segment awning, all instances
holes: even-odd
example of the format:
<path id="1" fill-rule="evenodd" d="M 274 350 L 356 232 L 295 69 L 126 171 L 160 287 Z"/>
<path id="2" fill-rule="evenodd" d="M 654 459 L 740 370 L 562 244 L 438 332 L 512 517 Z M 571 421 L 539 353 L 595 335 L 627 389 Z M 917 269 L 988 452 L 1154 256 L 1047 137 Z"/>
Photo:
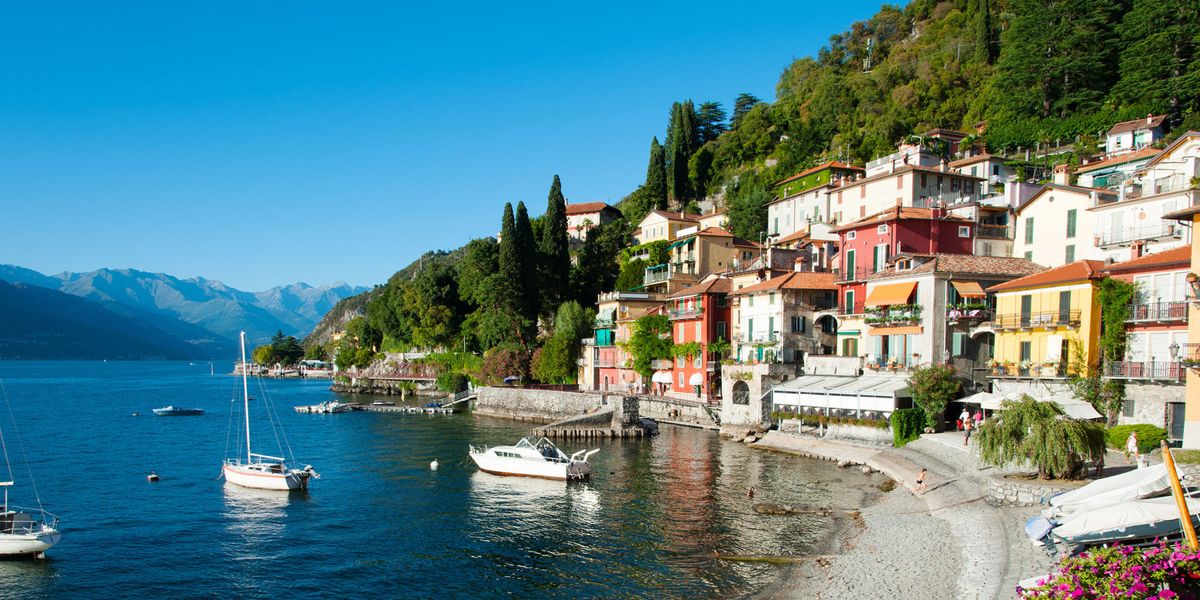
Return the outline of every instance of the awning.
<path id="1" fill-rule="evenodd" d="M 910 326 L 882 327 L 868 327 L 868 335 L 880 336 L 920 334 L 924 331 L 922 325 L 912 325 Z"/>
<path id="2" fill-rule="evenodd" d="M 870 307 L 893 305 L 902 304 L 907 304 L 917 284 L 916 282 L 904 282 L 899 283 L 880 285 L 874 287 L 868 292 L 868 296 L 865 302 L 865 306 Z"/>
<path id="3" fill-rule="evenodd" d="M 840 336 L 844 335 L 848 336 L 852 335 L 856 336 L 860 334 L 860 330 L 839 330 L 836 334 Z"/>
<path id="4" fill-rule="evenodd" d="M 685 238 L 677 241 L 667 246 L 665 250 L 668 251 L 685 244 L 691 241 L 692 238 L 688 237 L 690 238 Z"/>
<path id="5" fill-rule="evenodd" d="M 702 386 L 704 383 L 704 376 L 700 373 L 695 373 L 690 376 L 689 381 L 689 385 L 694 386 Z"/>
<path id="6" fill-rule="evenodd" d="M 658 371 L 653 374 L 651 380 L 653 383 L 657 383 L 672 384 L 672 377 L 671 372 L 667 371 Z"/>
<path id="7" fill-rule="evenodd" d="M 965 298 L 979 298 L 986 297 L 985 293 L 978 282 L 970 281 L 961 282 L 957 281 L 952 281 L 951 283 L 961 296 Z"/>

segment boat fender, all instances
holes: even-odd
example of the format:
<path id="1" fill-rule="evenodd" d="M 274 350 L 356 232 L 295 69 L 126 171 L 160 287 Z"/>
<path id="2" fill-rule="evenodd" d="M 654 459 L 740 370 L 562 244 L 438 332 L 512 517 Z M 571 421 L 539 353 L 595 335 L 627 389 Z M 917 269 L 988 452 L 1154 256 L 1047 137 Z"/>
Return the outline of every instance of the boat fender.
<path id="1" fill-rule="evenodd" d="M 434 471 L 438 470 L 439 464 L 439 463 L 435 458 L 430 464 L 430 469 Z"/>

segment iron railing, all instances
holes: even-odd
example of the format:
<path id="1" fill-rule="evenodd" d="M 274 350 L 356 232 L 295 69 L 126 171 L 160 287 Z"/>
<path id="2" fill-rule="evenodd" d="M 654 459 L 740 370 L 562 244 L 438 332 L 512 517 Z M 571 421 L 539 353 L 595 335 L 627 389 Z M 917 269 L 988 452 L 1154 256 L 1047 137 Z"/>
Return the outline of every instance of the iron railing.
<path id="1" fill-rule="evenodd" d="M 1183 382 L 1185 378 L 1185 369 L 1180 361 L 1107 361 L 1103 367 L 1103 374 L 1105 378 L 1116 379 L 1147 380 L 1160 381 Z"/>
<path id="2" fill-rule="evenodd" d="M 1182 228 L 1172 223 L 1164 223 L 1141 227 L 1128 227 L 1102 232 L 1099 236 L 1098 246 L 1108 246 L 1126 244 L 1142 240 L 1151 240 L 1182 235 Z"/>
<path id="3" fill-rule="evenodd" d="M 871 267 L 857 267 L 853 269 L 834 269 L 835 280 L 839 282 L 860 281 L 865 279 L 869 275 L 875 272 Z"/>
<path id="4" fill-rule="evenodd" d="M 852 305 L 844 305 L 838 307 L 838 313 L 842 315 L 857 315 L 865 313 L 865 303 L 859 302 Z"/>
<path id="5" fill-rule="evenodd" d="M 1000 226 L 978 225 L 976 229 L 976 233 L 977 237 L 1011 239 L 1012 235 L 1010 228 L 1007 226 Z"/>
<path id="6" fill-rule="evenodd" d="M 1057 311 L 1030 313 L 1005 314 L 997 315 L 992 322 L 994 329 L 1026 329 L 1044 327 L 1075 326 L 1080 323 L 1081 310 L 1061 310 Z"/>
<path id="7" fill-rule="evenodd" d="M 1188 318 L 1188 303 L 1184 301 L 1169 301 L 1138 304 L 1129 304 L 1128 309 L 1127 321 L 1133 322 L 1142 321 L 1169 321 L 1186 322 Z"/>
<path id="8" fill-rule="evenodd" d="M 670 320 L 693 319 L 703 316 L 704 311 L 703 307 L 694 307 L 696 308 L 678 309 L 674 309 L 668 310 L 668 315 Z"/>

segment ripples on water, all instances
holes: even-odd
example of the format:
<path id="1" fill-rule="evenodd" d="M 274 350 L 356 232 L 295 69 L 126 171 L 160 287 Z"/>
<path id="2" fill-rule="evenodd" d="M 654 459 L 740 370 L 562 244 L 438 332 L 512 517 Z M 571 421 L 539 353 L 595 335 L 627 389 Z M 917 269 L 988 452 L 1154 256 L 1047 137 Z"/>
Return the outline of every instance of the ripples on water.
<path id="1" fill-rule="evenodd" d="M 275 381 L 267 383 L 298 460 L 315 466 L 323 475 L 307 494 L 259 492 L 226 485 L 216 478 L 224 451 L 234 377 L 209 377 L 207 363 L 52 363 L 0 362 L 0 373 L 17 416 L 44 502 L 63 519 L 64 539 L 46 562 L 0 562 L 0 596 L 7 597 L 429 597 L 692 597 L 746 593 L 762 585 L 777 573 L 769 564 L 720 561 L 712 554 L 797 555 L 820 550 L 831 519 L 811 516 L 773 517 L 752 512 L 754 500 L 851 508 L 860 501 L 862 477 L 821 463 L 751 450 L 702 431 L 667 427 L 653 440 L 591 442 L 596 473 L 590 483 L 566 483 L 480 474 L 466 456 L 467 444 L 508 444 L 529 432 L 522 424 L 471 416 L 373 414 L 299 415 L 290 406 L 328 400 L 327 382 Z M 203 417 L 154 417 L 149 409 L 169 404 L 205 408 Z M 151 468 L 163 477 L 154 485 L 144 479 Z M 568 453 L 589 443 L 563 442 Z M 438 472 L 428 468 L 434 458 L 442 463 Z"/>

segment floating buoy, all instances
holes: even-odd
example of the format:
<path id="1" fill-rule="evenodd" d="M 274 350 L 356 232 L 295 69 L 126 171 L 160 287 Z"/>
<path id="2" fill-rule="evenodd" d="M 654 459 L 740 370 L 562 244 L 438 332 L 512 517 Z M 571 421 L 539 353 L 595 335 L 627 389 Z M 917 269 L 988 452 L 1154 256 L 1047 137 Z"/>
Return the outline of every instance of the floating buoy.
<path id="1" fill-rule="evenodd" d="M 140 415 L 139 414 L 138 412 L 134 412 L 133 411 L 132 416 L 136 417 Z"/>
<path id="2" fill-rule="evenodd" d="M 435 458 L 430 464 L 430 469 L 435 471 L 438 469 L 439 465 L 438 461 Z"/>
<path id="3" fill-rule="evenodd" d="M 156 472 L 152 471 L 147 476 L 147 480 L 150 482 L 156 482 L 160 479 Z"/>

